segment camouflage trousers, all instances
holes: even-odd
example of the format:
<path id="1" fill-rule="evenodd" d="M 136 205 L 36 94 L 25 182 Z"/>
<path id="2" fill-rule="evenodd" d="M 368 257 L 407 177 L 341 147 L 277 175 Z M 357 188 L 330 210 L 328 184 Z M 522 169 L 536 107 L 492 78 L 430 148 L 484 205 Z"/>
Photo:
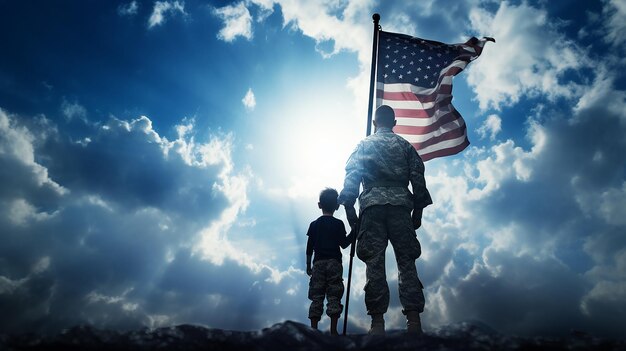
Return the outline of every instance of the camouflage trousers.
<path id="1" fill-rule="evenodd" d="M 387 311 L 389 303 L 389 289 L 386 278 L 385 261 L 385 253 L 388 242 L 391 242 L 396 258 L 398 269 L 398 278 L 400 301 L 403 307 L 403 313 L 410 311 L 416 311 L 423 312 L 425 302 L 422 284 L 418 278 L 415 261 L 421 254 L 421 247 L 413 227 L 410 210 L 401 206 L 381 205 L 367 207 L 361 216 L 361 223 L 356 251 L 357 255 L 366 265 L 365 301 L 368 314 L 382 314 Z"/>
<path id="2" fill-rule="evenodd" d="M 323 309 L 324 299 L 327 298 L 326 314 L 329 316 L 337 316 L 342 313 L 343 307 L 341 300 L 344 292 L 342 263 L 335 259 L 325 259 L 314 262 L 312 269 L 312 273 L 309 284 L 308 298 L 312 301 L 309 310 L 309 319 L 320 319 L 323 313 Z"/>

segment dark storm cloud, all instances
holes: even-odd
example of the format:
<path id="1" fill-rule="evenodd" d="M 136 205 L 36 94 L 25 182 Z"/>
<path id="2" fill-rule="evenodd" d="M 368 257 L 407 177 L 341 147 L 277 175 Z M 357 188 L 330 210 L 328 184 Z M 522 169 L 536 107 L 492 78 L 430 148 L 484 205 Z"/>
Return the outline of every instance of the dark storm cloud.
<path id="1" fill-rule="evenodd" d="M 511 257 L 510 252 L 489 251 L 485 257 L 494 271 L 490 271 L 479 265 L 462 281 L 452 288 L 444 287 L 443 296 L 455 320 L 480 320 L 504 333 L 534 335 L 553 332 L 561 328 L 570 328 L 560 332 L 566 333 L 573 329 L 586 329 L 589 325 L 577 308 L 584 293 L 585 285 L 577 275 L 555 260 L 537 260 L 531 256 Z"/>
<path id="2" fill-rule="evenodd" d="M 208 221 L 217 214 L 211 207 L 222 208 L 225 204 L 225 197 L 213 188 L 221 164 L 209 165 L 200 169 L 187 165 L 181 156 L 174 150 L 152 130 L 150 121 L 145 116 L 130 123 L 112 118 L 108 123 L 101 127 L 95 126 L 93 132 L 84 143 L 68 142 L 61 137 L 49 140 L 42 150 L 42 157 L 54 161 L 45 163 L 52 176 L 75 191 L 101 195 L 104 201 L 109 201 L 133 208 L 149 206 L 188 215 L 192 218 L 199 218 L 202 214 Z M 190 183 L 190 179 L 199 180 Z"/>

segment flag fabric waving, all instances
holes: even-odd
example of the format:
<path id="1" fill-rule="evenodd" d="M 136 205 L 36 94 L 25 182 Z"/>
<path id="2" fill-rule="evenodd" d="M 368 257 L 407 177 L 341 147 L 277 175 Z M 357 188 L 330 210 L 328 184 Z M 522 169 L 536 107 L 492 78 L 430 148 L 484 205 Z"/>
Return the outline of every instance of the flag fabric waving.
<path id="1" fill-rule="evenodd" d="M 376 106 L 388 105 L 394 109 L 397 122 L 394 132 L 408 140 L 416 149 L 424 161 L 437 157 L 452 155 L 460 152 L 469 145 L 464 120 L 452 105 L 452 78 L 463 70 L 469 62 L 477 58 L 481 53 L 486 41 L 496 41 L 491 38 L 478 39 L 473 37 L 464 44 L 446 44 L 417 38 L 402 34 L 379 31 L 377 67 Z"/>

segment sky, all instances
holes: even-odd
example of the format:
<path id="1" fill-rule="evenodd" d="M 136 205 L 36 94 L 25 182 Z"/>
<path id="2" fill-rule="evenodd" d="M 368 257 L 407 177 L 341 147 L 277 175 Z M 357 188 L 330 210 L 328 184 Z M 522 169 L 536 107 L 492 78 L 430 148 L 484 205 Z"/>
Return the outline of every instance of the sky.
<path id="1" fill-rule="evenodd" d="M 80 323 L 119 330 L 187 324 L 237 330 L 257 330 L 289 319 L 308 324 L 308 278 L 304 272 L 306 233 L 309 223 L 321 215 L 317 205 L 319 191 L 326 187 L 342 188 L 345 161 L 365 133 L 372 44 L 372 13 L 380 13 L 382 29 L 448 43 L 463 43 L 471 36 L 496 38 L 454 81 L 453 104 L 465 119 L 471 146 L 457 155 L 426 161 L 426 182 L 435 203 L 424 210 L 423 227 L 416 231 L 424 252 L 416 264 L 425 289 L 426 307 L 422 317 L 425 330 L 465 321 L 484 323 L 501 332 L 518 335 L 566 335 L 575 329 L 606 337 L 623 337 L 626 305 L 626 4 L 623 0 L 581 1 L 384 1 L 380 0 L 104 1 L 1 1 L 0 6 L 0 305 L 0 332 L 55 332 Z M 355 258 L 350 303 L 349 332 L 364 332 L 369 323 L 364 304 L 365 265 Z M 387 328 L 403 328 L 393 249 L 386 254 L 392 305 L 385 316 Z M 344 280 L 347 276 L 349 250 L 344 250 Z M 335 214 L 347 224 L 343 208 Z"/>

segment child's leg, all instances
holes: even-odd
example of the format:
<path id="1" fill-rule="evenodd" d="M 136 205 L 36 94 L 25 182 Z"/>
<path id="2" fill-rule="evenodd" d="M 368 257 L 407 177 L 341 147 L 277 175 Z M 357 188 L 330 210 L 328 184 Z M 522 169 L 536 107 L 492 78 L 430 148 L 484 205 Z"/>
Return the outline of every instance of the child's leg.
<path id="1" fill-rule="evenodd" d="M 325 294 L 325 272 L 316 261 L 313 265 L 312 273 L 309 284 L 308 296 L 311 301 L 308 318 L 311 319 L 311 326 L 317 330 L 317 323 L 320 319 L 323 313 L 323 306 Z"/>
<path id="2" fill-rule="evenodd" d="M 343 308 L 341 301 L 344 292 L 342 265 L 340 261 L 334 260 L 329 260 L 327 266 L 327 287 L 326 291 L 327 305 L 326 313 L 331 319 L 331 334 L 337 335 L 337 322 L 342 312 Z"/>

